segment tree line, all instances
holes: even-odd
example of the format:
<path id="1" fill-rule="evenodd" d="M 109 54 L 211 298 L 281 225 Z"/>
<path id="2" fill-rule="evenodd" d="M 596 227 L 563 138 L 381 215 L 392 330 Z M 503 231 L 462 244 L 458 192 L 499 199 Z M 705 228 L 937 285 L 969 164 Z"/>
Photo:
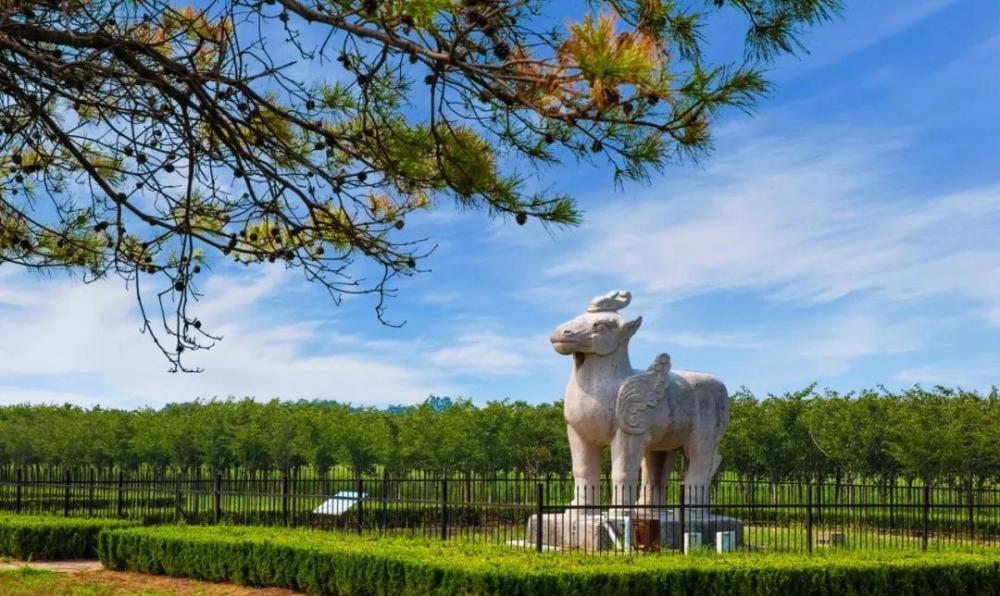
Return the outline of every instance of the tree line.
<path id="1" fill-rule="evenodd" d="M 571 471 L 561 402 L 535 404 L 506 400 L 477 405 L 468 400 L 431 397 L 419 405 L 380 410 L 330 402 L 235 399 L 200 401 L 129 410 L 46 405 L 16 405 L 0 407 L 0 465 L 179 470 L 239 468 L 252 471 L 297 470 L 308 468 L 324 476 L 334 469 L 362 473 L 384 470 L 398 475 L 410 471 L 489 473 L 514 470 L 528 474 L 562 474 Z M 800 391 L 758 398 L 744 388 L 731 397 L 731 422 L 722 444 L 722 473 L 760 481 L 803 480 L 819 477 L 855 480 L 988 483 L 1000 479 L 1000 392 L 995 388 L 986 393 L 939 387 L 930 389 L 915 387 L 897 393 L 884 389 L 853 392 L 818 391 L 812 386 Z"/>

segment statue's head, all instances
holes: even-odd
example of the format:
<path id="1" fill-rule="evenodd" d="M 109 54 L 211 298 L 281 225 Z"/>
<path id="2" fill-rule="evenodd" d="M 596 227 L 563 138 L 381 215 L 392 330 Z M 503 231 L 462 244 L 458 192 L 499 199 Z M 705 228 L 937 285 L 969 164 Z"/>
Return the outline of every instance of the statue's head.
<path id="1" fill-rule="evenodd" d="M 618 348 L 626 344 L 642 323 L 641 317 L 627 322 L 616 312 L 628 305 L 632 295 L 626 291 L 615 291 L 593 299 L 586 312 L 559 326 L 553 333 L 550 339 L 556 352 L 566 355 L 573 354 L 593 354 L 604 356 L 614 353 Z"/>

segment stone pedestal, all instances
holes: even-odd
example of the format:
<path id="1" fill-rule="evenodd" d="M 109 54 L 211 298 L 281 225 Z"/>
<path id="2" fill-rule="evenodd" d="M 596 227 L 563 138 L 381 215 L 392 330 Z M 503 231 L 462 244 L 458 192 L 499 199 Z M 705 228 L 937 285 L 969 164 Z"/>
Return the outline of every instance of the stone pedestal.
<path id="1" fill-rule="evenodd" d="M 604 512 L 573 510 L 542 515 L 542 542 L 544 546 L 567 549 L 598 550 L 632 550 L 635 546 L 634 526 L 636 520 L 651 517 L 659 520 L 662 548 L 680 549 L 683 545 L 682 524 L 676 509 L 653 510 L 635 510 L 622 514 Z M 735 548 L 743 545 L 743 521 L 733 518 L 689 509 L 685 514 L 683 532 L 700 534 L 702 546 L 714 546 L 717 532 L 733 532 L 735 536 Z M 525 544 L 535 544 L 537 533 L 537 516 L 533 516 L 528 520 Z"/>
<path id="2" fill-rule="evenodd" d="M 740 548 L 743 544 L 744 533 L 742 520 L 725 516 L 713 514 L 699 510 L 687 510 L 684 517 L 683 532 L 701 534 L 701 546 L 714 546 L 718 532 L 733 532 L 735 536 L 735 548 Z M 669 509 L 649 513 L 659 518 L 661 526 L 662 542 L 665 548 L 680 548 L 683 544 L 682 525 L 677 510 Z M 639 515 L 646 513 L 642 511 Z"/>
<path id="3" fill-rule="evenodd" d="M 608 515 L 604 513 L 569 510 L 561 513 L 542 514 L 542 542 L 545 546 L 568 549 L 605 550 L 614 547 L 621 537 L 614 533 L 616 528 L 608 522 Z M 529 518 L 527 526 L 526 543 L 535 545 L 537 538 L 537 515 L 533 515 Z"/>
<path id="4" fill-rule="evenodd" d="M 717 553 L 723 553 L 730 552 L 736 549 L 737 534 L 733 531 L 720 531 L 716 533 L 715 545 Z"/>

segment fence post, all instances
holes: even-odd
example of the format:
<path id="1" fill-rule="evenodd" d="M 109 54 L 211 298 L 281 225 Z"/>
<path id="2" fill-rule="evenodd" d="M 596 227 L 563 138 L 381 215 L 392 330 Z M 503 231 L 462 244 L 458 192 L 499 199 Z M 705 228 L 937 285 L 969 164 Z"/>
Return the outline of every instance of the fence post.
<path id="1" fill-rule="evenodd" d="M 64 470 L 64 484 L 63 509 L 64 517 L 68 517 L 70 512 L 71 490 L 71 475 L 70 470 Z"/>
<path id="2" fill-rule="evenodd" d="M 441 540 L 448 540 L 449 515 L 448 500 L 448 482 L 445 477 L 441 482 L 441 488 L 442 498 L 441 502 L 442 506 L 441 531 Z"/>
<path id="3" fill-rule="evenodd" d="M 685 497 L 686 489 L 685 484 L 680 484 L 679 513 L 679 524 L 678 545 L 682 552 L 684 552 L 685 517 L 685 507 L 686 495 Z"/>
<path id="4" fill-rule="evenodd" d="M 202 492 L 203 488 L 201 478 L 201 466 L 199 465 L 195 470 L 193 488 L 194 499 L 193 506 L 193 518 L 197 524 L 201 524 L 202 522 L 200 515 L 200 504 L 202 497 Z"/>
<path id="5" fill-rule="evenodd" d="M 815 498 L 817 506 L 816 515 L 817 513 L 817 519 L 820 525 L 824 524 L 825 520 L 824 505 L 825 498 L 824 495 L 824 480 L 821 475 L 817 474 L 816 485 L 816 491 Z"/>
<path id="6" fill-rule="evenodd" d="M 284 526 L 289 526 L 289 478 L 287 470 L 282 470 L 281 477 L 281 506 L 282 522 Z"/>
<path id="7" fill-rule="evenodd" d="M 87 477 L 88 478 L 87 483 L 88 487 L 87 492 L 87 500 L 88 504 L 87 509 L 87 517 L 94 517 L 95 483 L 95 469 L 92 467 L 88 468 Z"/>
<path id="8" fill-rule="evenodd" d="M 359 473 L 356 484 L 357 488 L 357 495 L 358 499 L 357 506 L 357 532 L 359 535 L 363 533 L 364 515 L 364 497 L 363 499 L 364 491 L 364 482 Z"/>
<path id="9" fill-rule="evenodd" d="M 535 538 L 536 544 L 536 551 L 541 553 L 543 544 L 543 531 L 544 489 L 544 485 L 541 483 L 536 483 L 536 507 L 535 526 L 536 534 Z"/>
<path id="10" fill-rule="evenodd" d="M 178 469 L 175 484 L 175 523 L 181 521 L 183 514 L 183 506 L 182 499 L 183 501 L 182 488 L 182 471 Z"/>
<path id="11" fill-rule="evenodd" d="M 116 496 L 116 513 L 118 518 L 124 517 L 124 511 L 125 507 L 124 498 L 124 471 L 119 467 L 118 474 Z"/>
<path id="12" fill-rule="evenodd" d="M 18 467 L 16 471 L 15 490 L 15 513 L 21 513 L 23 498 L 23 468 Z"/>
<path id="13" fill-rule="evenodd" d="M 889 486 L 888 498 L 889 506 L 889 526 L 891 531 L 894 531 L 896 527 L 895 518 L 895 501 L 894 494 L 896 491 L 896 482 L 894 478 Z"/>
<path id="14" fill-rule="evenodd" d="M 383 470 L 382 494 L 381 507 L 382 511 L 380 528 L 384 531 L 388 528 L 388 505 L 389 483 L 389 474 L 388 469 Z"/>
<path id="15" fill-rule="evenodd" d="M 973 484 L 971 476 L 968 481 L 968 495 L 967 499 L 968 521 L 968 529 L 970 542 L 974 539 L 975 535 L 974 506 L 974 501 Z"/>
<path id="16" fill-rule="evenodd" d="M 807 533 L 807 550 L 809 554 L 813 554 L 813 486 L 810 481 L 807 485 L 807 509 L 806 513 Z"/>
<path id="17" fill-rule="evenodd" d="M 928 551 L 929 531 L 929 520 L 930 508 L 931 486 L 925 483 L 923 493 L 923 517 L 922 546 L 923 551 Z"/>
<path id="18" fill-rule="evenodd" d="M 221 494 L 222 476 L 222 472 L 216 472 L 213 487 L 213 523 L 217 524 L 221 521 L 222 513 Z"/>

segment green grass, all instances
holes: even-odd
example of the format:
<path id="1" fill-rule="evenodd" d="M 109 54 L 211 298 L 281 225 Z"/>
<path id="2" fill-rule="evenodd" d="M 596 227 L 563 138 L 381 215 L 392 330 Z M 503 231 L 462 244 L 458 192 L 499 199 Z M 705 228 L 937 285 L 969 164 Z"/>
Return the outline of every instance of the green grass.
<path id="1" fill-rule="evenodd" d="M 60 575 L 54 572 L 35 569 L 27 567 L 16 569 L 0 571 L 0 593 L 7 595 L 52 594 L 56 592 L 56 583 Z"/>
<path id="2" fill-rule="evenodd" d="M 361 537 L 329 532 L 238 527 L 161 527 L 114 530 L 100 534 L 101 561 L 109 568 L 260 586 L 278 586 L 315 593 L 368 594 L 546 594 L 700 594 L 1000 594 L 1000 551 L 956 549 L 923 553 L 911 551 L 854 552 L 841 550 L 820 552 L 812 556 L 771 553 L 755 553 L 625 556 L 542 553 L 507 546 L 438 541 L 430 539 Z"/>
<path id="3" fill-rule="evenodd" d="M 186 580 L 134 574 L 113 574 L 105 571 L 62 573 L 30 567 L 23 567 L 15 569 L 0 570 L 0 593 L 4 596 L 32 596 L 45 595 L 74 596 L 195 596 L 232 596 L 249 592 L 249 589 L 236 589 L 230 584 L 209 584 Z"/>

